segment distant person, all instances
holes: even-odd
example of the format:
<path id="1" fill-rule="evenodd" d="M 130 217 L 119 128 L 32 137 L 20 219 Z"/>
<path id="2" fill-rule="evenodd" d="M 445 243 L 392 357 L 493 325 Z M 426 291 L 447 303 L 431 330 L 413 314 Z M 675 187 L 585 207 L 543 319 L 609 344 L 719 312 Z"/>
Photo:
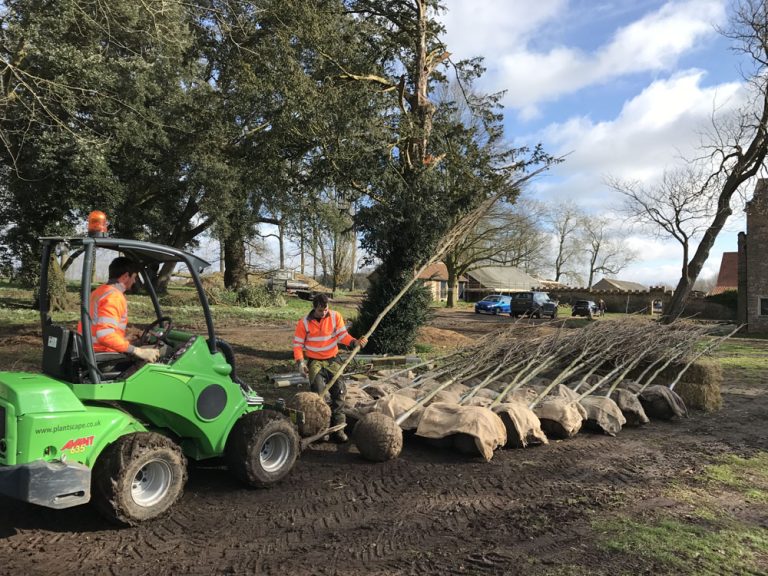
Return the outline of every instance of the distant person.
<path id="1" fill-rule="evenodd" d="M 326 294 L 318 294 L 312 299 L 313 308 L 306 317 L 299 320 L 296 326 L 293 344 L 293 353 L 298 369 L 309 379 L 311 390 L 318 394 L 322 392 L 327 382 L 338 372 L 342 363 L 338 358 L 338 345 L 366 347 L 367 340 L 364 336 L 356 340 L 348 333 L 343 319 L 340 313 L 330 309 L 328 305 L 329 299 Z M 346 389 L 343 379 L 339 378 L 330 390 L 332 416 L 331 414 L 331 426 L 346 423 L 343 405 Z M 342 443 L 349 439 L 343 428 L 334 433 L 333 440 Z"/>
<path id="2" fill-rule="evenodd" d="M 136 347 L 126 337 L 126 330 L 128 323 L 128 309 L 125 292 L 131 289 L 136 281 L 140 269 L 139 265 L 129 258 L 121 256 L 113 259 L 109 266 L 109 281 L 93 290 L 89 300 L 89 312 L 91 320 L 91 332 L 94 352 L 114 352 L 127 354 L 148 362 L 157 362 L 161 352 L 155 347 Z M 82 334 L 82 324 L 78 323 L 78 332 Z"/>
<path id="3" fill-rule="evenodd" d="M 600 299 L 598 303 L 599 316 L 603 316 L 605 314 L 606 308 L 606 304 L 604 300 Z"/>

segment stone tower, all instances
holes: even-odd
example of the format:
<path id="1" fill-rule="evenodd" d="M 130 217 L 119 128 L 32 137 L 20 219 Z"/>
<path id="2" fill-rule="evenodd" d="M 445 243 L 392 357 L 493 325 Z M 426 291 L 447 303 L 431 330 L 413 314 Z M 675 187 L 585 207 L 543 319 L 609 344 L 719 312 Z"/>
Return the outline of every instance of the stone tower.
<path id="1" fill-rule="evenodd" d="M 742 323 L 747 322 L 747 332 L 768 332 L 768 268 L 764 261 L 768 252 L 768 179 L 759 179 L 753 197 L 746 205 L 746 234 L 739 234 L 738 244 L 739 248 L 739 266 L 738 321 Z"/>

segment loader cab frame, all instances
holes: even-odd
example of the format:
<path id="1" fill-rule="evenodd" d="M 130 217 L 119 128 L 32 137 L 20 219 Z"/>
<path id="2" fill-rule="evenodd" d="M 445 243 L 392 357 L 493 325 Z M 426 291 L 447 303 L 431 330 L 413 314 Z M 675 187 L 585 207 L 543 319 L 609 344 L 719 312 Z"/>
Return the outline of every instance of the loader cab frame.
<path id="1" fill-rule="evenodd" d="M 65 244 L 71 252 L 71 258 L 83 257 L 82 272 L 79 299 L 80 319 L 82 327 L 82 335 L 65 331 L 60 335 L 64 338 L 59 343 L 59 356 L 70 354 L 73 346 L 84 365 L 88 381 L 96 385 L 105 380 L 105 374 L 99 367 L 98 354 L 94 352 L 91 331 L 92 320 L 89 311 L 89 301 L 92 288 L 91 278 L 97 249 L 113 250 L 116 256 L 122 254 L 138 262 L 141 267 L 140 276 L 151 301 L 158 322 L 164 318 L 158 296 L 155 289 L 156 277 L 155 269 L 167 263 L 185 263 L 191 275 L 205 319 L 208 337 L 207 344 L 211 354 L 217 353 L 217 343 L 212 315 L 199 274 L 209 266 L 208 262 L 188 252 L 170 247 L 141 241 L 104 237 L 43 237 L 40 283 L 39 307 L 44 348 L 62 330 L 53 323 L 50 310 L 49 274 L 51 260 L 58 245 Z"/>

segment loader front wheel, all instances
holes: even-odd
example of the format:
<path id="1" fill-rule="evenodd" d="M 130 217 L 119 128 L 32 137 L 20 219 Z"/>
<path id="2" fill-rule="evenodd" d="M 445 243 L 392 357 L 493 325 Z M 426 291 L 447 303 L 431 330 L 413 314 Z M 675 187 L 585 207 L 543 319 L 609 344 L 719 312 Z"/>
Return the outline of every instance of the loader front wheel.
<path id="1" fill-rule="evenodd" d="M 227 441 L 226 452 L 227 464 L 235 476 L 245 483 L 253 487 L 265 487 L 279 482 L 291 471 L 299 455 L 299 436 L 294 426 L 282 414 L 269 410 L 261 410 L 244 415 L 234 426 Z"/>
<path id="2" fill-rule="evenodd" d="M 187 477 L 186 459 L 177 444 L 161 434 L 141 432 L 121 437 L 104 450 L 93 469 L 92 498 L 98 510 L 108 519 L 121 524 L 132 525 L 158 517 L 167 512 L 182 494 Z"/>

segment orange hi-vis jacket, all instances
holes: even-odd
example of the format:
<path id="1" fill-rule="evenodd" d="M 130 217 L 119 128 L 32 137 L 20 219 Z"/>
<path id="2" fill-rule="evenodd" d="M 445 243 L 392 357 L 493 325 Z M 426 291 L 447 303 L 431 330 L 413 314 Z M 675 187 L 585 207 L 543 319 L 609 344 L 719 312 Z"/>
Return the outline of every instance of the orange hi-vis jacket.
<path id="1" fill-rule="evenodd" d="M 126 339 L 125 334 L 128 322 L 127 309 L 127 303 L 124 293 L 124 286 L 119 283 L 112 284 L 108 283 L 100 286 L 91 292 L 89 303 L 89 312 L 91 320 L 91 333 L 94 343 L 93 348 L 95 352 L 109 352 L 132 353 L 135 347 Z M 82 325 L 78 322 L 78 332 L 82 333 Z"/>
<path id="2" fill-rule="evenodd" d="M 325 360 L 335 357 L 338 352 L 338 343 L 349 345 L 354 339 L 347 331 L 342 316 L 337 312 L 329 309 L 328 314 L 320 320 L 315 319 L 312 312 L 297 322 L 293 343 L 293 354 L 296 361 L 303 360 L 306 352 L 306 357 L 311 360 Z"/>

